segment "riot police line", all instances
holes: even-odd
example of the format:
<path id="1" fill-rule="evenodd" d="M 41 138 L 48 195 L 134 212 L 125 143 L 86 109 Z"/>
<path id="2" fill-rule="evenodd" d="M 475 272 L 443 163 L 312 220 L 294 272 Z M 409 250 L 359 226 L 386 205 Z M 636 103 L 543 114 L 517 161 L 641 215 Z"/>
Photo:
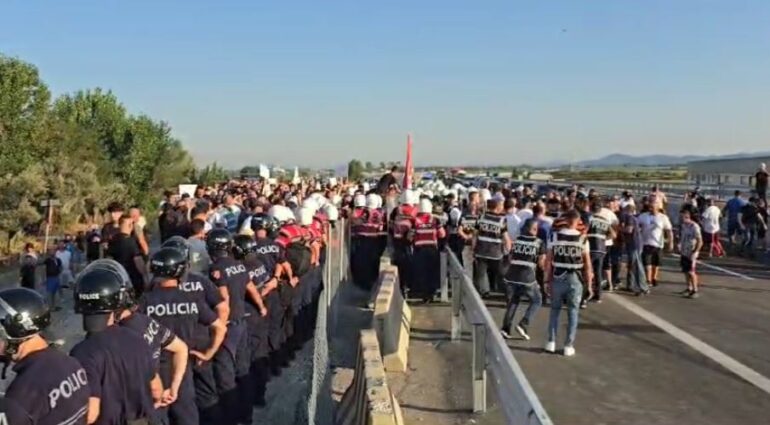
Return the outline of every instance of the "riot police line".
<path id="1" fill-rule="evenodd" d="M 74 311 L 81 316 L 85 337 L 67 354 L 50 345 L 41 333 L 51 326 L 51 308 L 35 290 L 19 288 L 0 290 L 0 334 L 3 344 L 3 357 L 16 373 L 1 402 L 3 420 L 11 424 L 252 424 L 253 409 L 265 406 L 266 385 L 294 360 L 296 353 L 313 335 L 323 277 L 327 232 L 339 215 L 335 203 L 318 191 L 274 189 L 281 194 L 253 208 L 243 208 L 238 235 L 216 222 L 205 236 L 205 247 L 211 263 L 202 274 L 191 269 L 193 254 L 189 240 L 177 234 L 167 237 L 158 251 L 150 255 L 148 267 L 151 278 L 147 287 L 137 288 L 123 266 L 111 258 L 93 261 L 78 274 L 73 287 Z"/>

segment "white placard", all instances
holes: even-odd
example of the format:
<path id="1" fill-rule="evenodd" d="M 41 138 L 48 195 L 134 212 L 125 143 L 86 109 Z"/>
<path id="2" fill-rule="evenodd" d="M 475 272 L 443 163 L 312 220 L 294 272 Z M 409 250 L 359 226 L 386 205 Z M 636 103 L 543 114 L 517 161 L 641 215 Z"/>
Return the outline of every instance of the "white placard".
<path id="1" fill-rule="evenodd" d="M 181 196 L 187 193 L 190 197 L 194 197 L 197 186 L 196 184 L 180 184 L 179 187 L 179 195 Z"/>

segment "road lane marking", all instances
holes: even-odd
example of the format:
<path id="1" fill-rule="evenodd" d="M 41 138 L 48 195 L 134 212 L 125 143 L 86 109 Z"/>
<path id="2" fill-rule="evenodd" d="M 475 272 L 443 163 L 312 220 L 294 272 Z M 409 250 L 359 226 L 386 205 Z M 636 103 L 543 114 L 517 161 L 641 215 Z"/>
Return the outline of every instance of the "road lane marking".
<path id="1" fill-rule="evenodd" d="M 620 295 L 609 293 L 608 297 L 623 307 L 661 329 L 681 342 L 687 345 L 698 352 L 719 364 L 726 369 L 770 395 L 770 380 L 756 371 L 743 364 L 726 354 L 711 346 L 653 313 L 645 309 Z"/>
<path id="2" fill-rule="evenodd" d="M 747 280 L 756 280 L 753 277 L 743 274 L 718 266 L 708 263 L 699 259 L 698 264 L 703 265 L 704 267 L 712 269 L 732 276 L 741 278 Z M 673 254 L 674 257 L 678 258 L 682 257 L 678 254 Z"/>

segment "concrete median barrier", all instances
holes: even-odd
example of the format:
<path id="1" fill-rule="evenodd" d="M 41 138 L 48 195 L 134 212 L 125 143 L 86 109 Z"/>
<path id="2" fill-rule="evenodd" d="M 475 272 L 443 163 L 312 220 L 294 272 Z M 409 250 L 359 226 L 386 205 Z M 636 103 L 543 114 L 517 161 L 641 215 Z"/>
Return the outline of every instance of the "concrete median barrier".
<path id="1" fill-rule="evenodd" d="M 410 329 L 411 323 L 411 311 L 401 294 L 397 268 L 388 264 L 382 264 L 380 274 L 380 280 L 374 305 L 374 311 L 372 323 L 372 328 L 376 331 L 381 350 L 384 365 L 386 370 L 390 372 L 406 372 L 407 366 Z"/>
<path id="2" fill-rule="evenodd" d="M 387 379 L 376 334 L 373 329 L 361 330 L 354 379 L 344 394 L 337 411 L 336 425 L 403 425 L 403 420 L 401 411 L 387 384 Z"/>

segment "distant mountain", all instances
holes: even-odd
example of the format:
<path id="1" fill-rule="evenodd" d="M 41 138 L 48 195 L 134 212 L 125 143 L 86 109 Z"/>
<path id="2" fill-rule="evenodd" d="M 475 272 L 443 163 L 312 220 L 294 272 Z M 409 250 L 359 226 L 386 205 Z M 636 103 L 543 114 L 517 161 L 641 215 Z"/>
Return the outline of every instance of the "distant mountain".
<path id="1" fill-rule="evenodd" d="M 651 155 L 637 156 L 621 154 L 613 154 L 597 159 L 576 162 L 570 165 L 578 167 L 608 167 L 631 166 L 668 166 L 685 164 L 692 161 L 712 159 L 717 159 L 740 158 L 766 155 L 770 155 L 770 152 L 755 152 L 753 153 L 741 153 L 729 155 L 684 155 L 680 156 L 674 155 Z M 542 166 L 551 167 L 569 165 L 571 164 L 563 162 L 552 162 Z"/>

